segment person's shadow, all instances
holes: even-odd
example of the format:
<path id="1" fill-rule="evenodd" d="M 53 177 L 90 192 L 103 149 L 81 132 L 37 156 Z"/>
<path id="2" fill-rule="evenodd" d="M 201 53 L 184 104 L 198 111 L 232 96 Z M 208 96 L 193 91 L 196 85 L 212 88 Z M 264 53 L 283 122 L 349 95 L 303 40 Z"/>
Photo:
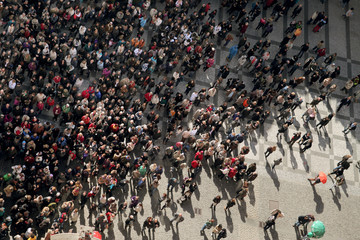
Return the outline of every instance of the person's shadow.
<path id="1" fill-rule="evenodd" d="M 341 186 L 347 198 L 348 196 L 349 198 L 349 194 L 347 192 L 347 188 L 346 179 L 343 184 Z"/>
<path id="2" fill-rule="evenodd" d="M 327 146 L 326 143 L 326 138 L 324 138 L 321 132 L 316 128 L 316 130 L 318 134 L 319 139 L 318 142 L 318 148 L 323 150 L 324 151 L 325 151 Z"/>
<path id="3" fill-rule="evenodd" d="M 310 169 L 307 161 L 305 157 L 305 153 L 303 152 L 299 154 L 301 155 L 300 156 L 303 161 L 303 165 L 306 172 L 308 173 Z"/>
<path id="4" fill-rule="evenodd" d="M 278 177 L 276 173 L 277 172 L 273 172 L 269 163 L 267 162 L 266 161 L 266 165 L 265 167 L 267 172 L 273 181 L 275 186 L 279 192 L 280 185 L 280 181 L 279 183 Z"/>
<path id="5" fill-rule="evenodd" d="M 349 150 L 352 155 L 353 153 L 353 148 L 347 136 L 348 135 L 345 135 L 346 145 L 347 149 Z"/>
<path id="6" fill-rule="evenodd" d="M 225 211 L 227 226 L 230 232 L 232 233 L 233 231 L 233 222 L 231 217 L 231 213 L 229 209 L 228 211 Z"/>
<path id="7" fill-rule="evenodd" d="M 279 239 L 278 233 L 277 232 L 275 228 L 275 224 L 274 227 L 269 229 L 270 230 L 270 234 L 271 234 L 273 240 Z"/>
<path id="8" fill-rule="evenodd" d="M 256 201 L 255 195 L 254 188 L 253 184 L 249 184 L 248 189 L 249 189 L 248 194 L 250 200 L 250 204 L 254 206 Z"/>
<path id="9" fill-rule="evenodd" d="M 195 217 L 195 213 L 193 208 L 191 198 L 185 202 L 183 202 L 185 203 L 180 205 L 183 209 L 183 210 L 188 212 L 190 213 L 190 217 L 193 218 Z"/>
<path id="10" fill-rule="evenodd" d="M 179 233 L 178 224 L 175 224 L 175 230 L 173 224 L 170 224 L 170 226 L 172 230 L 173 236 L 173 240 L 177 240 L 181 239 L 179 237 Z"/>
<path id="11" fill-rule="evenodd" d="M 238 208 L 240 215 L 242 221 L 245 222 L 246 222 L 247 212 L 247 208 L 246 203 L 243 199 L 243 201 L 238 201 Z"/>
<path id="12" fill-rule="evenodd" d="M 256 146 L 258 142 L 256 138 L 255 138 L 253 139 L 252 140 L 250 146 L 252 153 L 253 151 L 254 156 L 258 155 L 257 154 L 257 151 L 255 146 Z"/>
<path id="13" fill-rule="evenodd" d="M 331 191 L 333 200 L 337 207 L 338 207 L 339 211 L 341 211 L 341 205 L 339 201 L 339 199 L 341 196 L 339 191 L 338 188 L 335 188 L 335 194 L 333 190 L 334 189 L 330 189 Z"/>
<path id="14" fill-rule="evenodd" d="M 324 204 L 320 195 L 318 194 L 314 185 L 311 185 L 313 192 L 314 196 L 314 200 L 316 204 L 316 209 L 315 209 L 317 213 L 322 213 L 324 209 Z"/>
<path id="15" fill-rule="evenodd" d="M 293 169 L 297 169 L 298 167 L 298 165 L 295 157 L 292 150 L 291 152 L 290 150 L 290 161 Z M 292 149 L 292 148 L 293 147 L 289 148 Z"/>
<path id="16" fill-rule="evenodd" d="M 281 142 L 277 142 L 277 144 L 279 151 L 283 154 L 281 155 L 285 155 L 285 150 L 284 152 L 283 144 Z M 284 138 L 285 140 L 285 137 Z"/>
<path id="17" fill-rule="evenodd" d="M 108 233 L 107 234 L 108 238 L 106 239 L 115 239 L 114 229 L 112 228 L 114 228 L 114 224 L 111 224 L 108 228 Z"/>

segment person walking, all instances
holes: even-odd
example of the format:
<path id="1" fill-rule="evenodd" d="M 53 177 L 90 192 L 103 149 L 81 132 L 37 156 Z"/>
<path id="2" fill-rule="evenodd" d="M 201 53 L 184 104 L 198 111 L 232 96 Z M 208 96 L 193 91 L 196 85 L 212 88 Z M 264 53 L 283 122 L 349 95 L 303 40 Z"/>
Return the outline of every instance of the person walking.
<path id="1" fill-rule="evenodd" d="M 170 178 L 168 181 L 167 191 L 170 192 L 168 191 L 172 192 L 174 187 L 178 185 L 178 180 L 175 178 Z"/>
<path id="2" fill-rule="evenodd" d="M 280 165 L 282 161 L 282 158 L 277 158 L 279 159 L 274 160 L 272 167 L 272 170 L 274 170 L 275 166 Z"/>
<path id="3" fill-rule="evenodd" d="M 330 175 L 335 174 L 335 178 L 340 176 L 343 175 L 343 174 L 345 170 L 345 168 L 340 165 L 340 166 L 335 167 L 331 173 L 328 173 L 328 176 L 332 176 Z"/>
<path id="4" fill-rule="evenodd" d="M 335 180 L 334 184 L 328 189 L 331 190 L 333 189 L 331 188 L 335 188 L 340 186 L 345 183 L 345 179 L 344 175 L 339 175 L 341 176 L 337 176 L 335 179 Z"/>
<path id="5" fill-rule="evenodd" d="M 280 141 L 281 139 L 281 135 L 280 134 L 282 133 L 283 134 L 288 130 L 289 126 L 289 125 L 290 124 L 286 123 L 282 125 L 281 128 L 278 129 L 278 132 L 276 136 L 278 138 L 280 136 Z"/>
<path id="6" fill-rule="evenodd" d="M 229 200 L 228 201 L 225 207 L 224 208 L 225 211 L 229 210 L 229 209 L 235 205 L 236 201 L 236 200 L 237 199 L 233 198 Z"/>
<path id="7" fill-rule="evenodd" d="M 319 125 L 319 129 L 320 129 L 324 127 L 328 124 L 335 114 L 334 113 L 330 113 L 327 117 L 321 119 L 320 122 L 315 126 L 318 127 Z"/>
<path id="8" fill-rule="evenodd" d="M 321 183 L 320 178 L 318 174 L 315 178 L 308 178 L 308 180 L 311 184 L 313 186 L 320 183 L 320 181 Z"/>
<path id="9" fill-rule="evenodd" d="M 213 201 L 213 202 L 210 207 L 211 208 L 215 211 L 216 209 L 216 205 L 220 203 L 221 199 L 221 196 L 220 195 L 216 195 L 218 196 L 214 197 L 212 201 Z"/>
<path id="10" fill-rule="evenodd" d="M 294 133 L 292 138 L 291 139 L 288 143 L 291 147 L 299 138 L 300 140 L 301 134 L 301 132 L 297 132 L 295 133 Z"/>
<path id="11" fill-rule="evenodd" d="M 348 106 L 350 105 L 352 100 L 352 96 L 348 96 L 350 97 L 346 97 L 341 100 L 340 101 L 339 105 L 336 112 L 339 112 L 341 108 L 345 105 Z"/>
<path id="12" fill-rule="evenodd" d="M 300 150 L 301 153 L 303 153 L 308 149 L 312 147 L 312 143 L 313 143 L 312 139 L 308 139 L 303 145 L 304 145 Z"/>
<path id="13" fill-rule="evenodd" d="M 125 227 L 124 227 L 126 231 L 127 227 L 131 228 L 131 227 L 135 221 L 134 215 L 129 215 L 127 219 L 125 221 Z"/>
<path id="14" fill-rule="evenodd" d="M 185 220 L 184 219 L 184 218 L 181 213 L 175 213 L 173 217 L 170 221 L 171 225 L 175 220 L 177 225 L 179 223 Z"/>
<path id="15" fill-rule="evenodd" d="M 242 186 L 244 187 L 241 187 L 236 193 L 238 194 L 234 197 L 236 198 L 240 198 L 238 199 L 243 200 L 246 196 L 248 192 L 247 183 Z"/>
<path id="16" fill-rule="evenodd" d="M 306 119 L 304 121 L 307 125 L 310 120 L 314 120 L 317 112 L 316 111 L 315 107 L 312 107 L 312 106 L 308 108 L 306 112 L 302 115 L 302 117 L 303 119 L 306 114 Z"/>
<path id="17" fill-rule="evenodd" d="M 356 130 L 357 124 L 357 122 L 351 122 L 343 131 L 343 132 L 346 136 L 350 131 L 352 131 Z"/>
<path id="18" fill-rule="evenodd" d="M 343 14 L 344 19 L 347 19 L 354 15 L 354 8 L 350 8 L 345 14 Z"/>
<path id="19" fill-rule="evenodd" d="M 276 146 L 275 145 L 273 146 L 268 147 L 265 153 L 263 154 L 265 154 L 265 158 L 266 158 L 272 153 L 275 151 L 276 151 Z"/>
<path id="20" fill-rule="evenodd" d="M 315 221 L 315 217 L 314 216 L 309 214 L 310 215 L 300 216 L 298 217 L 298 221 L 292 226 L 297 228 L 301 225 L 307 225 L 309 222 L 314 221 Z"/>
<path id="21" fill-rule="evenodd" d="M 201 236 L 202 235 L 206 232 L 203 230 L 207 229 L 210 229 L 214 224 L 215 220 L 213 219 L 208 219 L 202 227 L 200 231 Z"/>
<path id="22" fill-rule="evenodd" d="M 281 212 L 282 211 L 278 209 L 274 209 L 271 213 L 271 215 L 265 223 L 264 230 L 265 231 L 271 227 L 271 226 L 275 225 L 275 222 L 278 217 L 282 217 L 285 215 Z"/>

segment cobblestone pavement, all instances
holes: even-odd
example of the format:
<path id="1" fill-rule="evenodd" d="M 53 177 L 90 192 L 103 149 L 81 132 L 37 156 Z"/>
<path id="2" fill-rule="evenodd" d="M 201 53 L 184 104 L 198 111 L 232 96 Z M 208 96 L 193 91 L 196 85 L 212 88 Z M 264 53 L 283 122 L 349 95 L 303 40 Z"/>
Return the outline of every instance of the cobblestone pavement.
<path id="1" fill-rule="evenodd" d="M 228 229 L 228 239 L 278 239 L 285 240 L 296 239 L 297 234 L 292 226 L 299 215 L 314 214 L 316 219 L 323 221 L 326 227 L 325 240 L 340 240 L 360 239 L 360 224 L 358 220 L 360 195 L 359 171 L 353 165 L 345 172 L 346 184 L 334 191 L 328 191 L 332 183 L 332 178 L 324 185 L 310 186 L 306 178 L 316 176 L 319 171 L 330 172 L 344 154 L 352 154 L 354 162 L 359 160 L 360 152 L 358 148 L 360 134 L 358 130 L 344 138 L 342 130 L 351 121 L 360 121 L 360 104 L 356 103 L 347 108 L 342 109 L 323 131 L 316 132 L 314 124 L 304 126 L 301 116 L 305 110 L 305 106 L 295 111 L 297 119 L 285 138 L 277 142 L 276 135 L 278 127 L 272 115 L 252 138 L 239 146 L 248 145 L 252 151 L 245 157 L 248 163 L 257 162 L 259 177 L 249 186 L 249 196 L 243 201 L 237 203 L 226 215 L 223 208 L 229 198 L 234 197 L 237 187 L 234 182 L 219 181 L 206 163 L 198 181 L 199 187 L 190 201 L 181 205 L 175 204 L 161 213 L 158 210 L 158 196 L 166 191 L 167 179 L 163 178 L 160 182 L 159 192 L 156 192 L 151 199 L 144 189 L 139 194 L 144 205 L 144 210 L 138 217 L 139 223 L 135 223 L 134 228 L 129 231 L 124 230 L 125 217 L 117 216 L 113 226 L 104 232 L 104 239 L 211 239 L 209 229 L 202 237 L 199 230 L 206 220 L 212 217 Z M 345 21 L 342 16 L 345 10 L 341 8 L 338 0 L 330 0 L 323 4 L 316 0 L 299 0 L 304 6 L 302 13 L 295 19 L 305 22 L 315 10 L 324 10 L 331 21 L 318 33 L 312 33 L 313 25 L 304 25 L 303 34 L 295 40 L 293 49 L 287 55 L 294 56 L 304 42 L 310 42 L 310 46 L 314 46 L 319 40 L 324 40 L 328 53 L 337 53 L 336 65 L 341 66 L 341 76 L 335 80 L 339 88 L 327 102 L 318 104 L 319 112 L 317 119 L 325 116 L 331 111 L 335 110 L 338 100 L 344 97 L 340 89 L 348 79 L 360 73 L 360 45 L 358 44 L 360 28 L 360 1 L 353 0 L 350 5 L 355 8 L 355 15 Z M 196 89 L 208 88 L 213 81 L 220 66 L 226 63 L 225 59 L 231 46 L 237 43 L 237 37 L 228 47 L 216 46 L 216 65 L 205 73 L 200 70 L 196 73 Z M 303 133 L 308 130 L 312 132 L 314 139 L 314 146 L 302 155 L 296 145 L 291 150 L 285 141 L 296 130 Z M 272 43 L 270 50 L 272 57 L 277 51 L 278 46 L 284 35 L 283 33 L 291 19 L 286 16 L 274 24 L 274 31 L 268 37 Z M 261 227 L 273 208 L 280 208 L 286 216 L 277 220 L 275 229 L 265 234 Z M 236 57 L 230 62 L 231 72 L 230 77 L 238 77 L 244 81 L 248 89 L 252 88 L 251 77 L 247 70 L 236 71 Z M 277 145 L 279 149 L 269 157 L 268 162 L 282 156 L 284 162 L 272 172 L 263 154 L 268 146 Z M 147 216 L 154 216 L 160 220 L 161 226 L 153 233 L 146 232 L 141 235 L 141 226 Z M 319 86 L 304 86 L 298 86 L 296 92 L 308 102 L 314 97 L 319 95 Z M 255 31 L 258 19 L 251 23 L 246 35 L 253 45 L 260 37 L 262 33 Z M 95 218 L 88 218 L 88 211 L 86 207 L 73 231 L 79 231 L 82 225 L 92 225 Z M 186 220 L 176 225 L 171 225 L 169 220 L 174 212 L 182 212 Z M 209 207 L 213 197 L 218 194 L 224 198 L 217 208 L 213 216 Z M 218 7 L 220 2 L 212 0 L 212 9 L 219 8 L 217 22 L 227 19 L 226 10 Z M 214 97 L 213 102 L 220 105 L 224 99 L 224 91 L 222 90 Z M 169 171 L 169 164 L 163 162 L 161 153 L 155 160 L 158 164 L 164 164 Z M 120 200 L 129 199 L 129 195 L 118 192 L 117 196 Z M 180 190 L 176 187 L 172 198 L 177 199 L 180 195 Z M 147 29 L 146 34 L 147 39 L 151 39 L 152 31 Z M 314 53 L 310 52 L 304 55 L 300 62 Z M 184 89 L 185 83 L 180 83 L 178 89 Z M 294 76 L 300 76 L 303 72 L 298 70 Z M 237 26 L 234 27 L 233 35 L 237 35 Z M 165 176 L 170 178 L 170 172 L 166 171 Z M 190 124 L 190 121 L 184 121 L 183 125 Z M 270 15 L 269 10 L 262 15 Z M 190 152 L 188 158 L 189 162 L 192 156 Z M 156 2 L 156 6 L 161 8 L 160 4 Z M 174 142 L 179 139 L 170 139 Z M 239 126 L 236 131 L 241 131 Z"/>

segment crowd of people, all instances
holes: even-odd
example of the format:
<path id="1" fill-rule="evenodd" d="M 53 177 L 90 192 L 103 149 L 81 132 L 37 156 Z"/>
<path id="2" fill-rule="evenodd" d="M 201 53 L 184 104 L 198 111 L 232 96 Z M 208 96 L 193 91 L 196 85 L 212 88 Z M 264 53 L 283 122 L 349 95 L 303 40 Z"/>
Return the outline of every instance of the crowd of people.
<path id="1" fill-rule="evenodd" d="M 295 90 L 298 85 L 317 85 L 321 95 L 312 101 L 303 116 L 305 125 L 317 118 L 317 104 L 328 99 L 337 88 L 335 81 L 341 70 L 335 63 L 337 53 L 327 54 L 323 40 L 310 49 L 314 43 L 305 43 L 296 55 L 288 56 L 288 52 L 302 32 L 304 22 L 295 20 L 303 8 L 298 0 L 275 1 L 222 0 L 221 7 L 226 13 L 225 21 L 218 22 L 216 17 L 219 10 L 199 0 L 161 0 L 156 4 L 151 0 L 110 1 L 68 0 L 53 1 L 15 0 L 0 2 L 2 25 L 0 84 L 1 112 L 0 119 L 2 160 L 12 164 L 11 170 L 1 177 L 0 216 L 2 223 L 0 239 L 5 239 L 9 233 L 17 240 L 35 239 L 51 229 L 53 234 L 65 231 L 67 225 L 75 224 L 82 210 L 86 205 L 91 215 L 97 213 L 95 224 L 96 230 L 103 231 L 110 226 L 118 213 L 121 217 L 129 208 L 130 212 L 124 223 L 125 228 L 133 226 L 143 208 L 139 193 L 148 187 L 150 196 L 154 197 L 165 171 L 169 171 L 171 175 L 167 182 L 167 191 L 159 199 L 159 210 L 164 211 L 173 204 L 172 191 L 179 184 L 182 196 L 175 202 L 183 205 L 199 187 L 196 182 L 204 164 L 209 164 L 219 179 L 243 182 L 242 186 L 225 206 L 225 211 L 235 205 L 237 199 L 243 201 L 247 194 L 249 184 L 258 177 L 256 163 L 247 163 L 246 156 L 251 150 L 245 144 L 237 151 L 246 138 L 253 139 L 255 133 L 273 113 L 280 126 L 278 132 L 279 141 L 295 121 L 294 110 L 304 102 Z M 228 64 L 222 65 L 209 89 L 195 90 L 196 82 L 194 76 L 196 72 L 204 73 L 215 64 L 216 47 L 230 45 L 227 62 L 237 56 L 237 68 L 247 71 L 254 77 L 252 83 L 246 83 L 236 78 L 228 78 L 230 71 Z M 286 31 L 277 53 L 270 55 L 271 40 L 266 38 L 273 30 L 275 22 L 290 11 L 293 19 Z M 338 106 L 337 112 L 357 98 L 359 94 L 350 95 L 359 82 L 360 75 L 348 81 L 342 90 L 347 94 Z M 316 11 L 305 24 L 314 25 L 314 33 L 319 31 L 329 22 L 325 12 Z M 287 142 L 291 146 L 300 139 L 303 153 L 314 144 L 309 130 L 306 134 L 298 132 Z M 225 228 L 210 218 L 200 230 L 213 227 L 213 236 L 220 239 L 227 236 Z M 256 29 L 263 37 L 251 46 L 246 36 L 249 23 L 259 21 Z M 147 217 L 143 224 L 143 232 L 160 227 L 159 219 Z M 214 96 L 225 88 L 226 100 L 217 106 L 213 102 Z M 336 114 L 331 113 L 316 125 L 324 128 Z M 130 187 L 130 201 L 120 202 L 114 196 L 119 193 L 128 196 Z M 179 211 L 169 222 L 177 224 L 185 220 Z M 260 16 L 262 9 L 272 9 L 270 16 L 266 18 Z M 332 173 L 342 178 L 343 164 Z M 211 206 L 213 211 L 222 198 L 217 195 Z M 277 209 L 273 214 L 270 226 L 282 212 Z M 350 123 L 343 133 L 356 129 L 356 123 Z M 297 222 L 296 227 L 314 216 L 306 216 Z M 267 149 L 266 157 L 276 150 L 276 146 Z M 299 77 L 291 78 L 296 71 L 305 73 Z M 281 163 L 281 158 L 273 162 L 272 169 Z M 302 64 L 301 58 L 304 54 L 308 56 Z M 185 88 L 179 89 L 178 84 L 186 84 Z M 187 176 L 182 175 L 183 170 L 189 171 Z M 233 34 L 238 28 L 240 36 Z M 235 129 L 240 127 L 241 131 L 235 134 Z M 143 36 L 150 31 L 149 37 Z"/>

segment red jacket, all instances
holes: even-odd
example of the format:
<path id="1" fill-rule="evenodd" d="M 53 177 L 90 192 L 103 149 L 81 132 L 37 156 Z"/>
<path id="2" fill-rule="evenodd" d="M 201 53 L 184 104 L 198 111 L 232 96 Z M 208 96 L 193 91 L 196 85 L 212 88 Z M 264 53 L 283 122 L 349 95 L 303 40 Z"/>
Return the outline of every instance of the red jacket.
<path id="1" fill-rule="evenodd" d="M 153 94 L 150 92 L 149 92 L 144 95 L 144 96 L 148 103 L 149 102 L 150 102 L 152 98 Z"/>
<path id="2" fill-rule="evenodd" d="M 54 105 L 55 103 L 54 99 L 53 99 L 49 96 L 46 101 L 47 105 L 51 106 L 50 107 Z"/>
<path id="3" fill-rule="evenodd" d="M 197 160 L 193 160 L 191 163 L 191 167 L 194 169 L 198 167 L 199 165 L 198 161 Z"/>
<path id="4" fill-rule="evenodd" d="M 321 48 L 323 49 L 319 49 L 317 52 L 317 53 L 320 57 L 325 56 L 326 52 L 326 48 Z"/>
<path id="5" fill-rule="evenodd" d="M 203 151 L 200 151 L 196 153 L 195 156 L 195 160 L 200 160 L 200 162 L 203 158 Z"/>

